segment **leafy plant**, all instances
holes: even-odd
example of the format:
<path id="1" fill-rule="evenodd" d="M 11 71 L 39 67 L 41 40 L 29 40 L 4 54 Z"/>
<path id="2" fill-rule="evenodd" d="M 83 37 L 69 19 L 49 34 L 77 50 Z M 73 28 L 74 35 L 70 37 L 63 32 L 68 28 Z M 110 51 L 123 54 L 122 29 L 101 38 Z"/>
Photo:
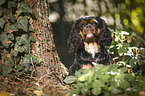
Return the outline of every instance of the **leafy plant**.
<path id="1" fill-rule="evenodd" d="M 31 42 L 35 42 L 35 40 L 31 34 L 34 30 L 31 26 L 29 22 L 30 19 L 32 19 L 31 15 L 32 13 L 32 11 L 28 4 L 25 2 L 24 2 L 17 0 L 1 0 L 0 3 L 0 25 L 0 44 L 1 53 L 0 57 L 2 62 L 0 65 L 3 77 L 7 76 L 10 73 L 17 76 L 23 75 L 24 73 L 31 72 L 34 70 L 35 66 L 38 62 L 36 59 L 37 58 L 30 53 L 32 53 Z M 31 75 L 33 75 L 32 73 Z"/>
<path id="2" fill-rule="evenodd" d="M 114 31 L 112 29 L 112 34 L 114 38 L 114 39 L 108 51 L 111 55 L 112 59 L 112 65 L 105 66 L 105 65 L 100 64 L 96 64 L 94 63 L 95 68 L 92 68 L 88 70 L 82 69 L 78 70 L 75 74 L 75 76 L 69 76 L 63 81 L 67 84 L 71 85 L 74 89 L 71 93 L 70 95 L 75 94 L 83 95 L 86 96 L 90 95 L 91 96 L 93 95 L 98 96 L 96 95 L 105 96 L 115 96 L 119 94 L 122 94 L 139 95 L 140 90 L 141 91 L 145 91 L 143 87 L 144 85 L 145 87 L 144 81 L 144 77 L 141 76 L 141 74 L 144 74 L 143 69 L 144 63 L 145 62 L 144 57 L 145 49 L 144 51 L 144 48 L 131 47 L 134 45 L 131 41 L 135 42 L 134 41 L 134 39 L 141 39 L 139 40 L 144 41 L 142 38 L 137 35 L 138 34 L 132 33 L 131 36 L 128 32 L 122 31 L 118 31 L 120 30 Z M 137 69 L 138 66 L 142 66 L 138 68 Z"/>
<path id="3" fill-rule="evenodd" d="M 127 72 L 127 68 L 118 69 L 119 66 L 117 65 L 113 65 L 107 66 L 100 64 L 96 64 L 96 68 L 97 69 L 93 68 L 89 70 L 81 69 L 75 73 L 75 76 L 69 76 L 63 81 L 68 84 L 72 84 L 72 85 L 75 89 L 71 92 L 71 96 L 73 94 L 81 94 L 85 96 L 92 95 L 99 95 L 110 96 L 115 96 L 116 94 L 120 94 L 129 92 L 128 89 L 133 90 L 133 85 L 136 85 L 135 78 L 132 74 L 125 73 Z"/>
<path id="4" fill-rule="evenodd" d="M 140 70 L 140 68 L 137 69 L 137 67 L 142 66 L 144 66 L 145 61 L 143 55 L 144 57 L 145 49 L 145 48 L 139 47 L 134 47 L 134 46 L 137 41 L 137 43 L 139 42 L 135 39 L 141 40 L 140 43 L 141 41 L 145 42 L 145 40 L 133 32 L 132 33 L 131 35 L 129 32 L 122 31 L 116 30 L 118 31 L 112 31 L 114 39 L 114 40 L 111 45 L 109 49 L 110 50 L 108 50 L 111 55 L 112 59 L 112 63 L 116 64 L 120 66 L 129 68 L 132 71 L 136 72 Z"/>

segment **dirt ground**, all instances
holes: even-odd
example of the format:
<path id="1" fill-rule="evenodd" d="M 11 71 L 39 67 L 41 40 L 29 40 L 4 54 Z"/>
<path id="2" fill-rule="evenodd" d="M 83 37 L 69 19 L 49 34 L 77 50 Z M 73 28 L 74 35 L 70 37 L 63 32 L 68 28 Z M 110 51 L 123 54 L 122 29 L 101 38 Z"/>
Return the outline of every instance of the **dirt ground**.
<path id="1" fill-rule="evenodd" d="M 61 84 L 61 83 L 57 81 L 59 80 L 52 79 L 54 80 L 49 80 L 46 82 L 41 82 L 37 83 L 37 79 L 28 77 L 27 76 L 25 77 L 18 78 L 13 76 L 9 76 L 9 77 L 2 78 L 2 76 L 0 76 L 0 96 L 68 96 L 69 92 L 71 89 L 72 88 L 67 85 Z"/>

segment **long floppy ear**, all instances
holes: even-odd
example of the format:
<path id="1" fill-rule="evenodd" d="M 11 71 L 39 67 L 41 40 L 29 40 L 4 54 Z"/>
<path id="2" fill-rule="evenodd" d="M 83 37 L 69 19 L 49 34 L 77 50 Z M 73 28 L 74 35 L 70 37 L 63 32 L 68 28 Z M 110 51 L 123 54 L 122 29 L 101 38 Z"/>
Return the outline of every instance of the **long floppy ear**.
<path id="1" fill-rule="evenodd" d="M 76 51 L 77 48 L 82 45 L 82 41 L 83 43 L 81 36 L 80 35 L 80 31 L 79 33 L 80 29 L 80 25 L 79 25 L 81 21 L 81 19 L 78 19 L 73 25 L 69 36 L 67 45 L 69 48 L 69 52 L 73 52 Z"/>
<path id="2" fill-rule="evenodd" d="M 99 45 L 104 46 L 109 46 L 111 44 L 112 40 L 111 32 L 107 27 L 107 25 L 104 20 L 100 19 L 99 22 L 100 20 L 99 24 L 100 22 L 100 28 L 101 26 L 99 37 L 98 41 L 99 39 Z"/>

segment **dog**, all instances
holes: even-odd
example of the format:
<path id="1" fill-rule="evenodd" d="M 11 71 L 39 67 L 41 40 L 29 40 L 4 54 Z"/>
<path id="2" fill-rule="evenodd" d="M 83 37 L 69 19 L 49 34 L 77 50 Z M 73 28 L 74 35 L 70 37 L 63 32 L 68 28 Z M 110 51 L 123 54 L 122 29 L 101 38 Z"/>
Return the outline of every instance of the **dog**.
<path id="1" fill-rule="evenodd" d="M 106 65 L 110 64 L 110 56 L 107 51 L 105 47 L 110 45 L 112 41 L 111 32 L 107 27 L 107 25 L 104 20 L 96 16 L 86 16 L 79 18 L 73 25 L 71 31 L 69 35 L 68 42 L 69 51 L 74 52 L 75 52 L 75 58 L 73 63 L 69 69 L 69 73 L 72 75 L 78 70 L 82 68 L 84 69 L 88 69 L 93 67 L 93 63 L 102 64 Z"/>

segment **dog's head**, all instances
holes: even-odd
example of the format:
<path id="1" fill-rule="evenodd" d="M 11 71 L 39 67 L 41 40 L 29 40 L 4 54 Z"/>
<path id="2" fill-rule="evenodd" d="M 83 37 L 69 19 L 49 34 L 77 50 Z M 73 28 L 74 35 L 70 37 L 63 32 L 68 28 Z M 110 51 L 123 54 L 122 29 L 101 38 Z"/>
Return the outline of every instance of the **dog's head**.
<path id="1" fill-rule="evenodd" d="M 83 17 L 77 20 L 73 25 L 71 32 L 69 36 L 68 43 L 69 48 L 71 48 L 68 50 L 72 51 L 76 50 L 78 48 L 82 47 L 86 44 L 94 43 L 100 46 L 108 46 L 110 45 L 112 40 L 111 35 L 111 33 L 107 27 L 107 26 L 104 20 L 103 20 L 98 17 L 94 16 L 87 16 Z"/>
<path id="2" fill-rule="evenodd" d="M 84 40 L 82 41 L 88 43 L 95 42 L 96 42 L 98 38 L 100 32 L 100 28 L 98 26 L 98 21 L 94 18 L 87 18 L 89 19 L 85 19 L 81 21 L 79 27 L 80 25 L 80 29 L 79 32 L 81 36 L 81 38 Z"/>

